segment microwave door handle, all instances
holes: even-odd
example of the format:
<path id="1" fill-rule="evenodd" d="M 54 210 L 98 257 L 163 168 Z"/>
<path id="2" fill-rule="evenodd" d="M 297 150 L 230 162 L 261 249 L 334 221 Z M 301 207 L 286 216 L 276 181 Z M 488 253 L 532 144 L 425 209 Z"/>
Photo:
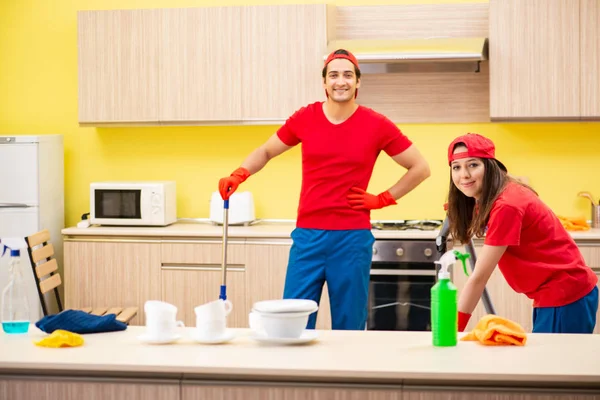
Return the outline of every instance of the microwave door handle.
<path id="1" fill-rule="evenodd" d="M 26 204 L 22 203 L 0 203 L 0 208 L 29 208 L 30 206 Z"/>

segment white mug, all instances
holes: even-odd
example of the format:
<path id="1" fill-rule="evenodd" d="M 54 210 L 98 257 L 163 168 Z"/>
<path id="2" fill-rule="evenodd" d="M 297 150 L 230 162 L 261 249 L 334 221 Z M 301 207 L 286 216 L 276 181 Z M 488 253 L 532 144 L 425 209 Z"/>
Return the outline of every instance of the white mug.
<path id="1" fill-rule="evenodd" d="M 194 309 L 196 314 L 196 337 L 209 340 L 218 338 L 225 334 L 226 328 L 226 318 L 232 310 L 232 303 L 228 300 L 216 300 L 197 307 Z"/>
<path id="2" fill-rule="evenodd" d="M 160 301 L 151 300 L 146 302 L 144 306 L 146 317 L 146 323 L 147 335 L 152 338 L 159 340 L 169 338 L 174 336 L 177 327 L 184 327 L 183 321 L 176 321 L 177 308 L 174 305 Z"/>

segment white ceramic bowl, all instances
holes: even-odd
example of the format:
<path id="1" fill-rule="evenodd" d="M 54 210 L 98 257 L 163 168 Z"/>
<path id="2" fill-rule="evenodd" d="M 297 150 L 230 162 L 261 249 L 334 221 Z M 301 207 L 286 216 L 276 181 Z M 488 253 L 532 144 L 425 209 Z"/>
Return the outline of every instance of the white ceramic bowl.
<path id="1" fill-rule="evenodd" d="M 263 313 L 252 311 L 249 316 L 250 328 L 259 334 L 264 333 L 267 337 L 278 338 L 290 338 L 295 339 L 301 336 L 307 325 L 309 316 L 312 312 L 282 313 Z"/>

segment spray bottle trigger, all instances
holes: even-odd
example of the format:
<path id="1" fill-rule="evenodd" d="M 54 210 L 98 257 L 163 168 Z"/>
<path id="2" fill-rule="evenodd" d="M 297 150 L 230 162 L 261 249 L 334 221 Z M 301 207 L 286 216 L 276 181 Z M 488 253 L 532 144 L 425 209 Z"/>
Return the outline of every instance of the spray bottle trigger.
<path id="1" fill-rule="evenodd" d="M 469 275 L 466 265 L 466 258 L 467 260 L 470 256 L 470 254 L 466 253 L 462 253 L 456 250 L 453 251 L 457 259 L 459 259 L 462 263 L 463 269 L 466 276 L 470 276 Z"/>

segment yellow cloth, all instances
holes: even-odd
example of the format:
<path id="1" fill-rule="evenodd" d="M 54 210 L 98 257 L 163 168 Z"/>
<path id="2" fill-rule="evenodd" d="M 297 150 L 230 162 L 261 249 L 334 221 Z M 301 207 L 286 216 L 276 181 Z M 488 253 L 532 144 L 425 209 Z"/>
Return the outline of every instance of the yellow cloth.
<path id="1" fill-rule="evenodd" d="M 484 345 L 511 345 L 524 346 L 527 339 L 525 331 L 519 324 L 496 315 L 487 315 L 480 319 L 480 320 L 472 331 L 461 338 L 462 341 L 478 341 Z"/>
<path id="2" fill-rule="evenodd" d="M 558 217 L 564 228 L 568 231 L 585 231 L 590 229 L 590 227 L 587 223 L 584 218 L 570 218 L 559 216 Z"/>
<path id="3" fill-rule="evenodd" d="M 69 347 L 75 347 L 83 345 L 84 341 L 83 337 L 76 333 L 71 332 L 64 330 L 56 330 L 48 336 L 38 342 L 34 342 L 37 346 L 54 348 Z"/>

